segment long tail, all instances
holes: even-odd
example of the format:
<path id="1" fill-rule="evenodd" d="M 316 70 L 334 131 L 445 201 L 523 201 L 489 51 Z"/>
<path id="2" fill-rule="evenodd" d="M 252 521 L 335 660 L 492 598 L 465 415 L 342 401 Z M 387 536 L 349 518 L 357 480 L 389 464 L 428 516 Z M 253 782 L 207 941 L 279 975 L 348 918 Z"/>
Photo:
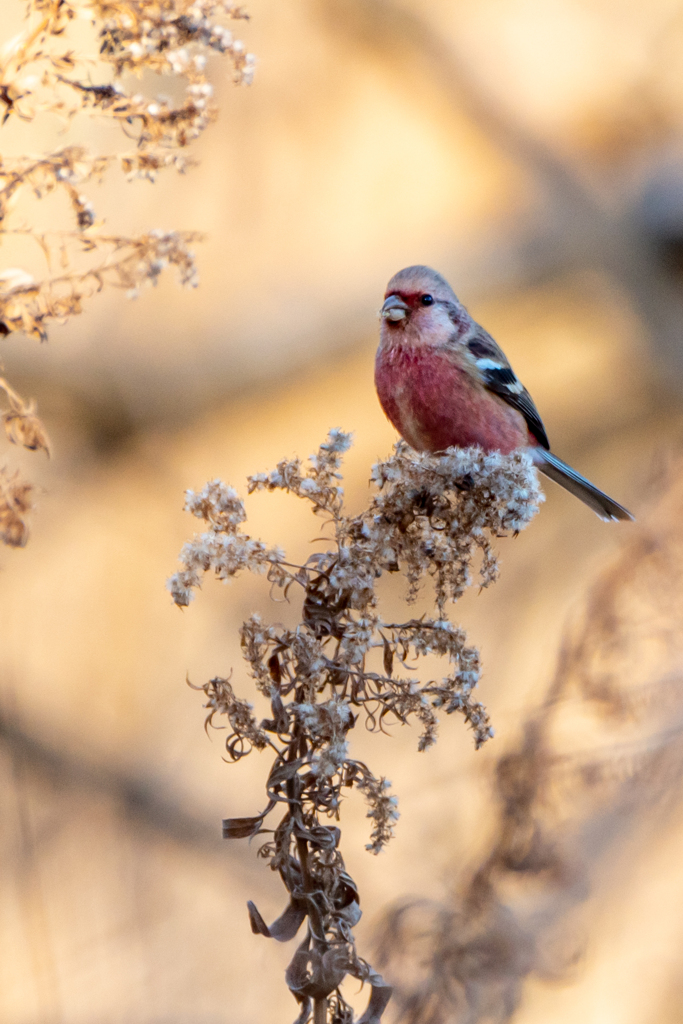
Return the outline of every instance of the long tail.
<path id="1" fill-rule="evenodd" d="M 634 516 L 626 509 L 596 487 L 571 467 L 550 452 L 539 447 L 533 450 L 534 461 L 541 472 L 573 494 L 593 510 L 603 521 L 634 520 Z"/>

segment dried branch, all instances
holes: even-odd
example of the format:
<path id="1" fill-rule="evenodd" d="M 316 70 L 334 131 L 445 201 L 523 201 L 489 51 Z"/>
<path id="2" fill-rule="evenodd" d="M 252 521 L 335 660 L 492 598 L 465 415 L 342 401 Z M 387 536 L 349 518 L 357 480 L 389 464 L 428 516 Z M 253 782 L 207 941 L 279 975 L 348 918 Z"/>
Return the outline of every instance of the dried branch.
<path id="1" fill-rule="evenodd" d="M 381 731 L 387 723 L 417 720 L 423 729 L 417 747 L 424 751 L 436 741 L 439 711 L 462 714 L 472 731 L 477 748 L 493 735 L 486 709 L 472 696 L 479 677 L 479 656 L 461 629 L 448 622 L 446 609 L 476 578 L 485 587 L 497 578 L 497 566 L 491 539 L 516 533 L 530 523 L 542 498 L 532 463 L 525 452 L 504 456 L 454 448 L 442 456 L 418 455 L 401 442 L 392 457 L 374 466 L 372 479 L 378 489 L 360 515 L 345 516 L 339 469 L 351 437 L 335 429 L 305 468 L 299 459 L 283 460 L 274 471 L 249 477 L 249 490 L 286 490 L 309 502 L 333 529 L 334 546 L 311 556 L 303 566 L 291 565 L 279 548 L 270 548 L 241 531 L 247 515 L 237 492 L 215 480 L 198 493 L 188 491 L 185 509 L 205 522 L 207 529 L 182 548 L 183 567 L 167 584 L 176 604 L 187 606 L 207 571 L 226 582 L 245 569 L 265 575 L 273 588 L 285 595 L 301 593 L 301 622 L 293 629 L 266 624 L 255 614 L 241 628 L 242 650 L 259 693 L 269 702 L 271 716 L 258 723 L 251 704 L 235 696 L 231 682 L 217 677 L 201 688 L 207 697 L 208 724 L 217 728 L 221 716 L 228 720 L 227 755 L 235 762 L 255 748 L 275 754 L 266 785 L 267 807 L 252 817 L 225 820 L 224 833 L 228 839 L 270 834 L 258 852 L 280 874 L 290 899 L 282 916 L 269 927 L 250 902 L 252 930 L 281 941 L 292 939 L 306 920 L 308 929 L 287 971 L 287 983 L 301 1006 L 299 1022 L 350 1024 L 353 1014 L 338 988 L 346 974 L 370 983 L 372 995 L 360 1024 L 377 1024 L 392 990 L 357 953 L 352 930 L 361 915 L 358 890 L 346 870 L 340 850 L 341 829 L 324 821 L 338 821 L 344 792 L 356 787 L 365 797 L 373 830 L 366 848 L 377 855 L 392 836 L 399 815 L 389 782 L 349 754 L 349 734 L 360 718 L 370 731 Z M 428 579 L 433 584 L 437 615 L 395 623 L 381 618 L 375 585 L 384 573 L 401 571 L 407 579 L 409 603 Z M 447 676 L 423 682 L 414 674 L 414 662 L 430 654 L 445 657 L 450 665 Z M 272 828 L 266 828 L 266 820 L 277 808 L 284 814 Z"/>
<path id="2" fill-rule="evenodd" d="M 200 237 L 192 232 L 149 230 L 133 238 L 104 232 L 85 188 L 101 179 L 112 165 L 118 165 L 128 177 L 153 180 L 167 166 L 184 172 L 191 163 L 185 150 L 216 118 L 217 110 L 206 72 L 207 56 L 215 53 L 228 59 L 235 83 L 250 83 L 256 60 L 226 26 L 247 17 L 242 8 L 223 0 L 28 0 L 26 29 L 6 45 L 0 67 L 0 105 L 4 106 L 3 124 L 13 117 L 30 123 L 40 114 L 54 114 L 69 125 L 78 115 L 95 116 L 120 126 L 124 148 L 117 153 L 95 154 L 83 145 L 68 145 L 50 154 L 0 158 L 0 240 L 13 234 L 33 237 L 45 256 L 49 275 L 38 281 L 22 267 L 4 268 L 0 273 L 0 337 L 20 331 L 44 342 L 49 324 L 64 321 L 81 312 L 85 301 L 108 285 L 124 289 L 129 297 L 136 297 L 142 285 L 155 285 L 165 267 L 176 266 L 182 285 L 195 287 L 198 282 L 195 258 L 189 245 Z M 36 226 L 11 225 L 11 217 L 24 193 L 40 200 L 56 193 L 66 194 L 74 224 L 58 231 L 43 232 Z M 12 407 L 3 418 L 10 441 L 47 450 L 46 434 L 31 405 L 25 405 L 8 385 L 4 389 Z M 178 78 L 185 83 L 185 99 L 175 107 L 168 99 L 126 92 L 120 81 L 123 74 L 141 76 L 144 71 Z M 4 527 L 0 534 L 6 543 L 24 543 L 27 535 L 24 517 L 31 504 L 18 497 L 16 478 L 6 478 L 0 510 Z M 89 25 L 91 53 L 76 52 L 72 27 L 78 17 L 80 26 Z M 57 262 L 63 272 L 52 276 L 52 266 Z"/>

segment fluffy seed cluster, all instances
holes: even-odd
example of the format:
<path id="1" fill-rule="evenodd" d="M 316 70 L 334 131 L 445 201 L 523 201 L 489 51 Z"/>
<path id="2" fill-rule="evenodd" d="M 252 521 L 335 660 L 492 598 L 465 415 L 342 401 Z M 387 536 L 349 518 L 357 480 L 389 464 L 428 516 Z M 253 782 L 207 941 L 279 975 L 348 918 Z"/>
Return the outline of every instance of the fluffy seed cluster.
<path id="1" fill-rule="evenodd" d="M 230 61 L 236 83 L 250 83 L 256 61 L 225 24 L 246 17 L 242 9 L 223 0 L 63 0 L 27 0 L 29 26 L 8 45 L 0 72 L 0 103 L 4 104 L 4 121 L 12 117 L 31 122 L 39 113 L 49 112 L 70 120 L 82 112 L 115 122 L 123 129 L 127 149 L 114 154 L 96 155 L 82 146 L 68 145 L 44 157 L 20 157 L 0 159 L 0 231 L 12 233 L 6 220 L 21 191 L 30 191 L 40 199 L 58 190 L 67 194 L 74 215 L 75 229 L 43 234 L 34 229 L 16 229 L 35 238 L 47 255 L 59 251 L 65 274 L 36 283 L 20 268 L 13 269 L 11 287 L 0 292 L 0 329 L 6 334 L 19 329 L 44 339 L 46 322 L 79 313 L 83 299 L 107 284 L 117 284 L 133 296 L 144 282 L 154 284 L 165 266 L 176 265 L 183 285 L 196 285 L 194 257 L 188 246 L 193 237 L 175 232 L 151 232 L 132 239 L 101 233 L 93 206 L 83 190 L 88 182 L 100 180 L 109 166 L 117 162 L 128 176 L 154 179 L 162 168 L 172 166 L 183 172 L 189 165 L 186 149 L 215 118 L 217 111 L 206 74 L 207 53 L 223 54 Z M 185 81 L 186 98 L 176 107 L 164 96 L 151 99 L 139 93 L 128 94 L 119 83 L 122 74 L 172 75 Z M 90 23 L 94 53 L 76 57 L 68 27 L 77 19 Z M 101 258 L 82 271 L 72 270 L 68 263 L 73 254 L 97 254 Z M 92 85 L 93 70 L 110 81 Z"/>
<path id="2" fill-rule="evenodd" d="M 186 567 L 169 580 L 168 587 L 176 605 L 187 606 L 194 596 L 194 588 L 200 587 L 203 574 L 211 569 L 217 578 L 227 581 L 244 569 L 259 573 L 268 571 L 273 575 L 284 555 L 278 548 L 267 548 L 260 540 L 254 540 L 240 530 L 241 523 L 247 519 L 243 503 L 235 490 L 214 479 L 198 493 L 189 490 L 186 495 L 185 510 L 206 521 L 208 529 L 183 547 L 180 557 Z"/>
<path id="3" fill-rule="evenodd" d="M 82 311 L 84 301 L 106 286 L 113 286 L 124 290 L 129 298 L 137 298 L 143 285 L 155 285 L 162 271 L 168 267 L 175 267 L 182 285 L 195 288 L 198 283 L 194 252 L 188 247 L 190 243 L 201 238 L 200 234 L 188 232 L 164 232 L 153 230 L 135 238 L 99 235 L 97 239 L 97 247 L 101 254 L 108 251 L 110 255 L 101 266 L 80 272 L 70 272 L 38 282 L 20 268 L 11 268 L 0 275 L 0 335 L 21 330 L 27 335 L 41 341 L 47 340 L 47 324 L 51 321 L 64 321 Z M 90 251 L 92 239 L 75 234 L 71 239 L 84 252 Z M 42 235 L 40 240 L 48 245 L 49 236 Z"/>
<path id="4" fill-rule="evenodd" d="M 370 840 L 365 849 L 375 854 L 379 853 L 384 846 L 393 836 L 393 827 L 400 817 L 397 797 L 389 793 L 391 785 L 390 781 L 383 777 L 377 779 L 370 775 L 358 781 L 358 787 L 364 794 L 370 806 L 367 817 L 373 820 L 373 827 Z"/>
<path id="5" fill-rule="evenodd" d="M 255 59 L 228 26 L 248 18 L 242 8 L 223 0 L 26 0 L 26 28 L 4 46 L 0 62 L 0 119 L 31 122 L 40 115 L 55 114 L 67 129 L 78 115 L 102 119 L 121 127 L 122 150 L 98 155 L 81 145 L 67 144 L 47 155 L 0 156 L 0 236 L 25 236 L 33 239 L 44 255 L 49 273 L 39 280 L 22 267 L 0 267 L 0 337 L 20 332 L 45 341 L 49 324 L 79 314 L 87 300 L 105 287 L 117 287 L 135 299 L 143 286 L 155 285 L 164 269 L 174 267 L 183 286 L 195 287 L 198 281 L 193 244 L 201 236 L 191 232 L 149 230 L 133 237 L 104 233 L 87 192 L 89 184 L 100 181 L 111 165 L 118 165 L 128 178 L 155 180 L 161 170 L 170 167 L 182 172 L 190 166 L 187 148 L 215 119 L 217 111 L 207 73 L 207 56 L 218 55 L 228 62 L 234 82 L 247 85 L 253 79 Z M 12 214 L 24 194 L 41 200 L 55 193 L 67 196 L 70 214 L 66 228 L 42 232 L 38 226 L 12 225 Z M 31 407 L 5 388 L 11 407 L 4 420 L 10 441 L 47 450 L 45 432 Z M 182 80 L 185 95 L 177 104 L 162 95 L 152 97 L 122 88 L 122 75 L 149 76 L 149 72 Z M 14 521 L 10 506 L 0 506 L 0 514 Z M 8 543 L 14 543 L 15 529 L 2 533 Z M 83 44 L 83 31 L 89 31 L 90 51 Z M 72 30 L 78 20 L 78 40 Z"/>
<path id="6" fill-rule="evenodd" d="M 258 725 L 253 712 L 253 706 L 247 701 L 239 698 L 235 695 L 229 680 L 221 677 L 215 677 L 201 687 L 195 687 L 188 681 L 189 685 L 205 694 L 207 701 L 204 707 L 209 710 L 204 727 L 225 728 L 220 724 L 216 725 L 213 720 L 216 715 L 225 717 L 233 731 L 227 736 L 225 743 L 226 750 L 231 760 L 236 761 L 250 752 L 252 748 L 262 749 L 268 745 L 267 735 Z"/>
<path id="7" fill-rule="evenodd" d="M 316 1021 L 352 1020 L 338 987 L 346 973 L 370 982 L 372 995 L 362 1024 L 378 1023 L 391 991 L 357 954 L 351 929 L 360 916 L 357 889 L 347 873 L 339 850 L 340 829 L 329 822 L 338 820 L 343 795 L 355 787 L 367 800 L 372 829 L 367 849 L 377 855 L 392 836 L 399 813 L 388 781 L 351 756 L 348 735 L 360 718 L 370 731 L 379 731 L 392 722 L 420 724 L 419 750 L 425 750 L 436 741 L 439 712 L 460 714 L 470 726 L 477 748 L 493 735 L 486 709 L 472 696 L 480 675 L 479 655 L 462 630 L 447 619 L 447 608 L 476 579 L 485 587 L 498 576 L 491 540 L 521 531 L 536 514 L 542 497 L 532 462 L 523 451 L 507 456 L 453 448 L 441 456 L 420 455 L 399 442 L 393 455 L 372 468 L 374 491 L 365 510 L 353 517 L 344 513 L 340 468 L 351 435 L 334 429 L 305 466 L 298 458 L 281 461 L 273 471 L 248 477 L 248 492 L 284 490 L 303 498 L 333 528 L 330 549 L 312 554 L 303 566 L 288 562 L 282 550 L 268 547 L 245 532 L 246 510 L 237 492 L 217 480 L 186 496 L 185 508 L 207 527 L 184 546 L 180 556 L 184 567 L 168 581 L 174 603 L 186 607 L 207 571 L 225 582 L 245 569 L 266 575 L 272 586 L 291 599 L 298 590 L 301 597 L 301 622 L 294 628 L 270 625 L 254 614 L 240 628 L 243 655 L 260 694 L 269 702 L 270 714 L 257 725 L 251 706 L 235 697 L 231 684 L 218 678 L 205 685 L 209 724 L 215 725 L 217 714 L 227 717 L 231 731 L 225 745 L 232 760 L 267 744 L 275 756 L 266 785 L 268 805 L 255 817 L 225 820 L 224 833 L 229 839 L 271 833 L 259 852 L 281 876 L 291 899 L 286 911 L 269 927 L 251 904 L 252 929 L 281 941 L 292 938 L 308 918 L 307 932 L 287 972 L 288 985 L 301 1005 L 300 1024 L 307 1020 L 314 1001 Z M 382 617 L 375 586 L 384 573 L 402 573 L 407 579 L 407 601 L 413 602 L 422 586 L 432 585 L 437 615 L 392 622 Z M 448 668 L 440 678 L 421 679 L 415 664 L 430 654 L 443 658 Z M 285 813 L 272 830 L 265 828 L 266 818 L 278 807 Z"/>

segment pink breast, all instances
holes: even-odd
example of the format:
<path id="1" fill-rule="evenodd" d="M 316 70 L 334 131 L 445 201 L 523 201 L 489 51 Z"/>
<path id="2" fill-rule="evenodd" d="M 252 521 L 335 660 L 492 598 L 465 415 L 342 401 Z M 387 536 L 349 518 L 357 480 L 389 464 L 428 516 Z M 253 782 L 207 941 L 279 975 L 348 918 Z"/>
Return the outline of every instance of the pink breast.
<path id="1" fill-rule="evenodd" d="M 400 434 L 414 449 L 428 451 L 440 451 L 451 446 L 467 447 L 477 445 L 488 451 L 506 452 L 538 443 L 530 436 L 523 415 L 487 390 L 456 365 L 448 354 L 436 348 L 396 347 L 378 349 L 375 372 L 375 379 L 379 400 L 387 416 Z"/>

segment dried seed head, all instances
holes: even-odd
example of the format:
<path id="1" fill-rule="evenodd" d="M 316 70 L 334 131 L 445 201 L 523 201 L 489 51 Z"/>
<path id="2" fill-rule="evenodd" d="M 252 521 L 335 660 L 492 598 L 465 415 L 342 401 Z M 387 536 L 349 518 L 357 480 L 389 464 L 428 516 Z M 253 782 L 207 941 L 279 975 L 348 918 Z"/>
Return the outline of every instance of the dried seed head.
<path id="1" fill-rule="evenodd" d="M 493 735 L 485 707 L 472 698 L 480 673 L 478 651 L 467 644 L 465 632 L 448 621 L 446 610 L 472 580 L 476 556 L 482 585 L 492 582 L 498 573 L 491 538 L 519 531 L 532 520 L 542 499 L 532 462 L 523 452 L 507 456 L 452 449 L 443 456 L 421 456 L 400 443 L 392 456 L 372 469 L 377 489 L 365 510 L 352 518 L 344 513 L 340 466 L 351 437 L 336 429 L 304 465 L 299 458 L 281 461 L 273 471 L 248 477 L 248 491 L 285 489 L 310 503 L 313 513 L 324 516 L 333 529 L 333 546 L 310 556 L 305 565 L 291 565 L 279 549 L 270 549 L 241 531 L 247 516 L 236 492 L 215 479 L 198 493 L 187 492 L 186 510 L 206 523 L 207 530 L 184 546 L 181 557 L 185 567 L 168 582 L 175 603 L 185 606 L 207 570 L 225 580 L 245 569 L 266 573 L 271 584 L 286 594 L 301 592 L 301 622 L 294 630 L 266 624 L 255 614 L 241 626 L 242 652 L 261 695 L 270 701 L 271 715 L 257 726 L 249 704 L 236 698 L 228 680 L 216 679 L 205 685 L 211 724 L 219 713 L 229 721 L 228 754 L 234 759 L 267 742 L 277 753 L 267 781 L 268 807 L 258 815 L 225 821 L 226 837 L 255 836 L 277 806 L 285 813 L 260 852 L 281 875 L 291 899 L 286 910 L 270 928 L 252 905 L 250 916 L 253 931 L 282 940 L 292 938 L 308 917 L 309 929 L 286 974 L 290 989 L 301 1004 L 304 1021 L 309 999 L 328 999 L 328 1022 L 352 1021 L 352 1013 L 337 988 L 346 974 L 371 981 L 372 995 L 366 1019 L 378 1022 L 391 990 L 356 954 L 352 930 L 360 916 L 358 893 L 339 852 L 339 828 L 326 822 L 337 819 L 343 794 L 355 786 L 367 800 L 372 828 L 367 850 L 377 855 L 391 838 L 400 813 L 388 782 L 350 755 L 350 734 L 359 717 L 371 731 L 416 719 L 422 727 L 417 749 L 426 750 L 436 741 L 439 711 L 460 713 L 471 728 L 477 748 Z M 376 591 L 377 580 L 387 571 L 405 573 L 410 601 L 425 582 L 433 579 L 437 616 L 394 623 L 381 618 Z M 448 660 L 448 675 L 425 681 L 405 673 L 406 667 L 433 653 Z"/>

